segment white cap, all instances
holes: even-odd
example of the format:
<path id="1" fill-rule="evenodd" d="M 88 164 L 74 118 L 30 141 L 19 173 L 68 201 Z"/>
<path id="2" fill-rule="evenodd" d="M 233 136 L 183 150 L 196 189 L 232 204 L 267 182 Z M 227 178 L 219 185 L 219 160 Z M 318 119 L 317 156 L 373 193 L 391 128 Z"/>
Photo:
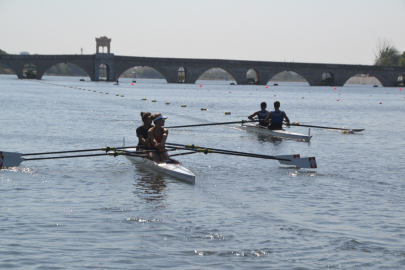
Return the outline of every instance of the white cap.
<path id="1" fill-rule="evenodd" d="M 164 115 L 160 115 L 153 120 L 154 122 L 154 123 L 159 120 L 162 119 L 167 119 L 167 117 L 162 116 Z"/>

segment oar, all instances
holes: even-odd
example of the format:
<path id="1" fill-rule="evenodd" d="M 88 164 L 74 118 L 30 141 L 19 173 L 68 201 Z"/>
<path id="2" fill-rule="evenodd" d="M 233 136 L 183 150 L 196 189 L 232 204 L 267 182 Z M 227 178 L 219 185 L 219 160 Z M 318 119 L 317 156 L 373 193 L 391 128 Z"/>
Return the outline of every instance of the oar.
<path id="1" fill-rule="evenodd" d="M 67 153 L 84 152 L 99 151 L 103 151 L 107 152 L 122 149 L 131 148 L 135 148 L 138 146 L 129 146 L 127 147 L 107 147 L 92 149 L 74 150 L 65 151 L 51 152 L 34 153 L 22 154 L 22 156 L 43 155 L 58 154 Z"/>
<path id="2" fill-rule="evenodd" d="M 264 155 L 252 153 L 243 152 L 235 151 L 220 149 L 212 148 L 208 148 L 200 146 L 192 145 L 185 145 L 169 143 L 167 143 L 165 144 L 171 145 L 180 146 L 184 148 L 176 148 L 179 150 L 187 150 L 194 149 L 199 151 L 200 152 L 204 152 L 206 148 L 208 152 L 206 153 L 227 153 L 239 155 L 261 157 L 266 158 L 277 159 L 279 159 L 274 156 Z"/>
<path id="3" fill-rule="evenodd" d="M 199 153 L 197 151 L 193 151 L 191 152 L 182 153 L 171 155 L 170 156 L 170 157 L 179 156 L 192 154 Z"/>
<path id="4" fill-rule="evenodd" d="M 219 154 L 232 155 L 249 157 L 278 160 L 281 164 L 288 165 L 293 165 L 299 168 L 317 168 L 315 157 L 305 157 L 301 158 L 300 155 L 289 155 L 273 156 L 242 152 L 219 149 L 211 148 L 206 148 L 194 145 L 185 145 L 170 143 L 165 143 L 169 145 L 180 146 L 176 149 L 181 150 L 193 150 L 197 152 L 202 152 L 206 154 L 209 153 L 215 153 Z"/>
<path id="5" fill-rule="evenodd" d="M 246 123 L 259 122 L 259 120 L 254 120 L 250 121 L 244 120 L 240 120 L 242 121 L 225 122 L 216 123 L 202 124 L 191 125 L 177 126 L 165 127 L 168 128 L 176 128 L 193 127 L 207 126 L 216 125 L 235 124 L 241 123 L 242 124 Z"/>
<path id="6" fill-rule="evenodd" d="M 77 155 L 69 156 L 45 157 L 33 158 L 26 159 L 22 158 L 22 156 L 24 154 L 12 152 L 1 152 L 0 150 L 0 170 L 4 167 L 16 167 L 20 165 L 23 161 L 30 161 L 39 160 L 54 159 L 75 158 L 86 157 L 101 156 L 105 156 L 107 155 L 117 157 L 115 156 L 122 155 L 133 155 L 140 156 L 137 154 L 143 154 L 148 152 L 149 151 L 157 151 L 155 150 L 144 150 L 140 151 L 136 151 L 132 152 L 129 154 L 122 151 L 118 151 L 110 152 L 99 154 Z"/>
<path id="7" fill-rule="evenodd" d="M 108 153 L 105 153 L 101 154 L 94 154 L 84 155 L 68 156 L 51 157 L 32 158 L 28 159 L 23 159 L 23 161 L 29 161 L 38 160 L 55 159 L 72 158 L 87 157 L 98 156 L 102 156 L 109 155 Z"/>
<path id="8" fill-rule="evenodd" d="M 355 129 L 343 128 L 327 127 L 321 126 L 307 125 L 301 124 L 297 122 L 293 122 L 295 123 L 288 123 L 284 125 L 291 126 L 298 126 L 314 128 L 330 129 L 337 130 L 346 130 L 356 132 L 360 132 L 365 130 L 363 129 Z"/>

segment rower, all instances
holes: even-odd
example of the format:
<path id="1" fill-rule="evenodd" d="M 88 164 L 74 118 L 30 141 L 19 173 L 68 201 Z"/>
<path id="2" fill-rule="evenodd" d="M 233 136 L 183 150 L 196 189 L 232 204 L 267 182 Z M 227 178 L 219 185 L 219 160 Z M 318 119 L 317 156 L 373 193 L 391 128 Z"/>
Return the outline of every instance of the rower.
<path id="1" fill-rule="evenodd" d="M 267 127 L 272 130 L 282 130 L 282 127 L 283 121 L 289 123 L 290 121 L 285 112 L 280 110 L 280 102 L 275 100 L 274 105 L 275 110 L 270 112 L 265 119 L 264 122 L 267 123 L 271 120 L 271 124 Z"/>
<path id="2" fill-rule="evenodd" d="M 157 150 L 160 152 L 151 152 L 152 157 L 154 161 L 158 163 L 163 163 L 167 161 L 165 160 L 169 160 L 169 156 L 167 152 L 165 150 L 165 145 L 167 137 L 169 132 L 168 129 L 164 128 L 164 124 L 167 117 L 163 117 L 160 113 L 155 113 L 152 118 L 155 125 L 155 126 L 149 129 L 148 132 L 148 137 L 151 144 L 151 149 L 153 150 Z"/>
<path id="3" fill-rule="evenodd" d="M 136 129 L 136 133 L 138 138 L 138 146 L 143 146 L 141 147 L 137 147 L 137 151 L 144 150 L 150 150 L 151 145 L 149 140 L 148 137 L 148 130 L 152 127 L 152 114 L 149 112 L 141 112 L 140 114 L 142 118 L 143 124 L 144 125 L 140 126 Z M 149 153 L 147 158 L 153 159 L 151 153 Z"/>
<path id="4" fill-rule="evenodd" d="M 251 120 L 253 120 L 254 117 L 257 116 L 259 120 L 259 125 L 262 126 L 268 126 L 268 123 L 265 123 L 264 121 L 268 115 L 269 113 L 270 112 L 266 110 L 267 106 L 266 102 L 263 102 L 259 105 L 261 106 L 261 110 L 256 112 L 249 116 L 247 117 Z"/>

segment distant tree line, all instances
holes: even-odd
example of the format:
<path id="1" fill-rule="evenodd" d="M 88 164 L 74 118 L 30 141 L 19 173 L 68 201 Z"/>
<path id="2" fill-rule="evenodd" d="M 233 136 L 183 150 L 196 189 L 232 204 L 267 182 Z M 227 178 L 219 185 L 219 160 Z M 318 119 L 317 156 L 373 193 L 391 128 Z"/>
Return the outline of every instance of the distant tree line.
<path id="1" fill-rule="evenodd" d="M 0 74 L 15 74 L 9 67 L 5 65 L 0 63 Z M 4 51 L 0 49 L 0 55 L 7 55 L 9 54 Z"/>
<path id="2" fill-rule="evenodd" d="M 164 79 L 164 77 L 156 70 L 152 68 L 148 67 L 133 67 L 135 68 L 131 68 L 124 72 L 120 77 L 125 78 L 140 78 L 159 79 Z"/>
<path id="3" fill-rule="evenodd" d="M 88 75 L 84 70 L 77 66 L 73 64 L 67 63 L 68 64 L 61 63 L 56 65 L 55 65 L 46 71 L 46 75 L 51 76 L 88 76 Z"/>

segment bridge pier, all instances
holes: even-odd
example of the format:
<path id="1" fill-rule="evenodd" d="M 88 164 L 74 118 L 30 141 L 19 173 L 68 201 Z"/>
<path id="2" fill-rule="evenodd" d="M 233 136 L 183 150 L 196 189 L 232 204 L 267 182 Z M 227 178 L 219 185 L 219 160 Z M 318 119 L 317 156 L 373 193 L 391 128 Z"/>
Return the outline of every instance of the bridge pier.
<path id="1" fill-rule="evenodd" d="M 116 79 L 115 75 L 114 54 L 108 53 L 98 53 L 95 55 L 94 66 L 94 77 L 92 80 L 96 81 L 100 81 L 100 67 L 103 63 L 107 67 L 106 74 L 106 81 L 116 81 L 117 77 Z"/>

